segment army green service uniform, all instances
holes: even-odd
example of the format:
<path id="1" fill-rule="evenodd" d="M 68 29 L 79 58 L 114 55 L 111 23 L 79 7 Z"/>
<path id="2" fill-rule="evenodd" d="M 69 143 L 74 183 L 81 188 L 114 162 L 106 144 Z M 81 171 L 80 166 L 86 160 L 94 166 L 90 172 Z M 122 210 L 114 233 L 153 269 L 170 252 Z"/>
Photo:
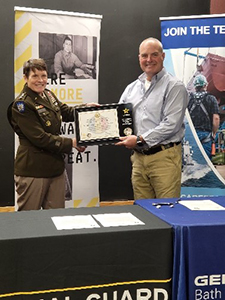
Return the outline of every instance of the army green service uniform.
<path id="1" fill-rule="evenodd" d="M 8 118 L 14 130 L 17 134 L 19 138 L 19 146 L 16 154 L 14 171 L 18 198 L 18 210 L 27 209 L 53 208 L 64 207 L 64 171 L 65 167 L 63 154 L 72 152 L 72 139 L 60 136 L 61 121 L 67 122 L 74 121 L 74 108 L 60 102 L 50 90 L 45 89 L 43 97 L 40 96 L 25 85 L 21 93 L 9 107 L 8 112 Z M 35 189 L 31 192 L 30 188 L 35 178 L 39 178 L 36 182 L 40 181 L 41 186 Z M 48 195 L 52 193 L 47 188 L 48 184 L 51 184 L 51 189 L 54 196 Z M 59 181 L 63 188 L 63 192 L 59 186 Z M 42 200 L 38 200 L 38 191 Z M 48 196 L 50 197 L 47 201 Z"/>

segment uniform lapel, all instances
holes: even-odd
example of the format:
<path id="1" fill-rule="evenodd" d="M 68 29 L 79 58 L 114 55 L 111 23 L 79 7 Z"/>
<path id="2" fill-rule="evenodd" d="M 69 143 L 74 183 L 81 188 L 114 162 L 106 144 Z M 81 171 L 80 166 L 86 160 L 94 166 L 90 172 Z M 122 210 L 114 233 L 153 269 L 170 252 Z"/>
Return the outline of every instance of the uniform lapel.
<path id="1" fill-rule="evenodd" d="M 26 85 L 24 87 L 24 91 L 30 96 L 33 101 L 37 104 L 43 105 L 45 107 L 54 111 L 56 110 L 54 109 L 50 100 L 46 93 L 47 92 L 43 92 L 45 93 L 45 98 L 43 98 L 35 92 L 32 90 Z"/>

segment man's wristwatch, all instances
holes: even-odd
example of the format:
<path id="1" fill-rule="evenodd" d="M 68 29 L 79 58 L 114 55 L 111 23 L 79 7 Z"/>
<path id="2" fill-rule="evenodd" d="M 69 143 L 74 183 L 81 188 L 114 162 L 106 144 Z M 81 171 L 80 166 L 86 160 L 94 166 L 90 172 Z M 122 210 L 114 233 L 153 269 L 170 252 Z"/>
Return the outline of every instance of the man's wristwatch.
<path id="1" fill-rule="evenodd" d="M 137 146 L 143 146 L 143 142 L 142 141 L 141 136 L 137 136 L 137 138 L 136 142 Z"/>

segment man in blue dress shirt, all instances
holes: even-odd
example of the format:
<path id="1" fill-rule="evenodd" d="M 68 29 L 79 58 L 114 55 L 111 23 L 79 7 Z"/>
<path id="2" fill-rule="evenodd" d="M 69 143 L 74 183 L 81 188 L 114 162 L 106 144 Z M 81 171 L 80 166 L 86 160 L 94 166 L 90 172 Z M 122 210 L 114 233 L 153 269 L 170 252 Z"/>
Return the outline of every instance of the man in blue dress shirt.
<path id="1" fill-rule="evenodd" d="M 165 70 L 163 63 L 165 56 L 161 42 L 154 38 L 148 38 L 141 43 L 139 49 L 139 60 L 140 66 L 143 72 L 136 80 L 127 86 L 120 99 L 119 103 L 132 103 L 133 107 L 134 125 L 135 135 L 121 137 L 117 145 L 122 145 L 129 149 L 133 149 L 131 158 L 132 164 L 132 183 L 134 195 L 134 199 L 155 198 L 174 198 L 180 196 L 181 182 L 182 154 L 182 147 L 181 142 L 184 135 L 184 117 L 186 108 L 188 104 L 188 93 L 183 83 Z"/>

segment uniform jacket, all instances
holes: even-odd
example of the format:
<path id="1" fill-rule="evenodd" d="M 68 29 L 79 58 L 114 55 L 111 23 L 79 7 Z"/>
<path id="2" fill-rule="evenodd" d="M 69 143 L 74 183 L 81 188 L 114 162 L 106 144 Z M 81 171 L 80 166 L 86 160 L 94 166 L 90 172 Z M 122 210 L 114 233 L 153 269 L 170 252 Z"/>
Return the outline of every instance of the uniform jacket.
<path id="1" fill-rule="evenodd" d="M 74 121 L 74 108 L 60 102 L 52 92 L 46 89 L 45 89 L 43 98 L 33 91 L 26 85 L 25 86 L 22 92 L 8 108 L 8 119 L 14 130 L 18 134 L 20 144 L 18 148 L 15 160 L 14 173 L 20 176 L 46 178 L 58 176 L 62 174 L 65 167 L 63 153 L 70 153 L 72 149 L 72 139 L 60 136 L 61 121 L 70 122 Z"/>

